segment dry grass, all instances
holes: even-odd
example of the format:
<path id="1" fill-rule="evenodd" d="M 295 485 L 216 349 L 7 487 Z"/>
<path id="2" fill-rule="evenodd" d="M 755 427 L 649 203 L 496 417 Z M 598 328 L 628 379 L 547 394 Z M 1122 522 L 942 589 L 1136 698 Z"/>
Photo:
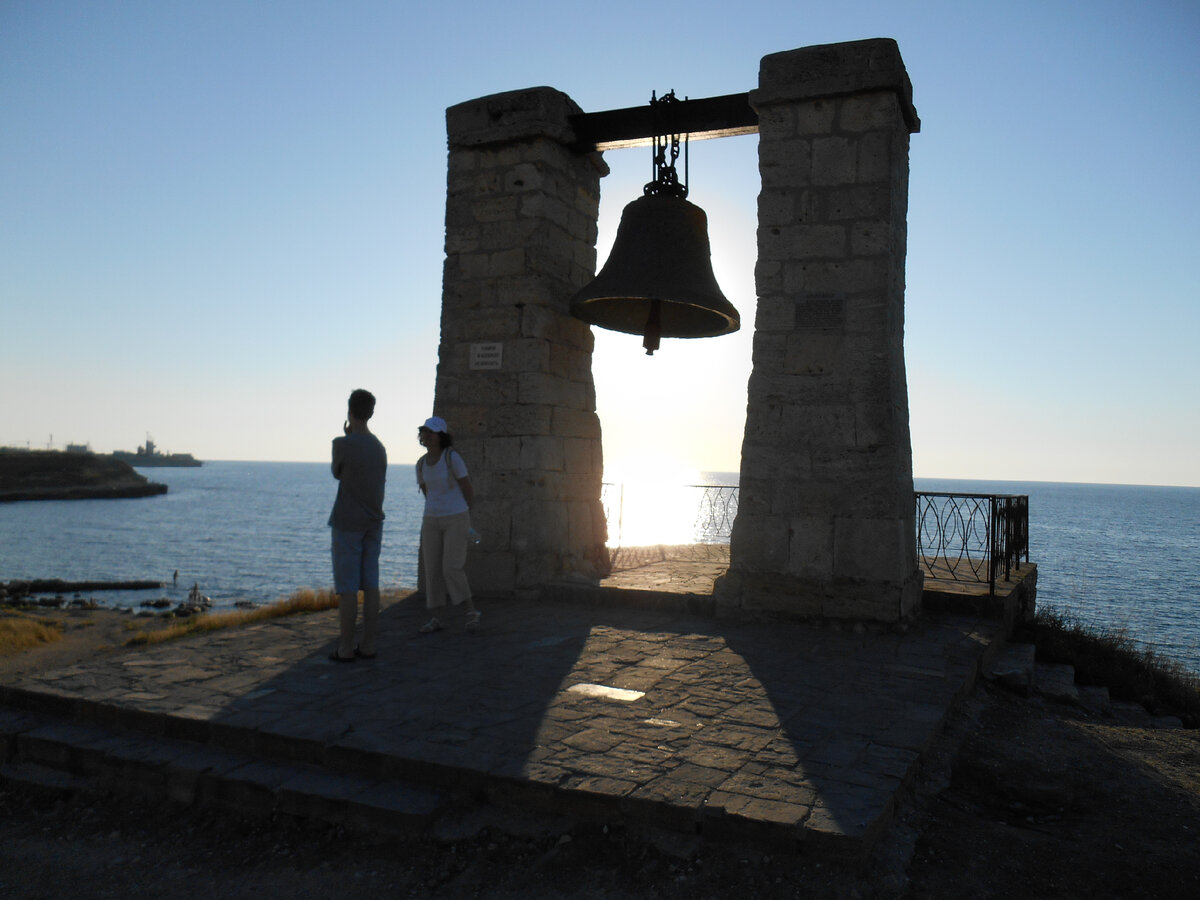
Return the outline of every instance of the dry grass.
<path id="1" fill-rule="evenodd" d="M 193 616 L 178 623 L 151 631 L 139 631 L 125 642 L 125 646 L 152 645 L 194 634 L 247 625 L 291 615 L 328 610 L 337 607 L 337 599 L 331 590 L 319 590 L 304 589 L 294 593 L 288 598 L 269 605 L 249 610 L 238 610 Z"/>
<path id="2" fill-rule="evenodd" d="M 62 637 L 62 624 L 47 620 L 30 617 L 18 613 L 0 617 L 0 654 L 14 654 L 28 649 L 57 641 Z"/>
<path id="3" fill-rule="evenodd" d="M 1074 617 L 1049 607 L 1039 609 L 1026 637 L 1036 643 L 1038 659 L 1046 662 L 1067 663 L 1074 666 L 1078 683 L 1107 686 L 1112 697 L 1142 703 L 1151 713 L 1167 712 L 1181 716 L 1190 727 L 1200 726 L 1200 678 L 1176 662 L 1135 641 L 1126 628 L 1090 629 Z"/>

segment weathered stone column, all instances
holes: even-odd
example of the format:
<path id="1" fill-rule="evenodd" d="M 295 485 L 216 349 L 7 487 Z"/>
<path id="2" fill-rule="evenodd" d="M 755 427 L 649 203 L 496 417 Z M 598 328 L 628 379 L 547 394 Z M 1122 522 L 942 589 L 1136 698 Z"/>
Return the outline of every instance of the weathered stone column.
<path id="1" fill-rule="evenodd" d="M 740 481 L 740 508 L 731 539 L 731 569 L 718 586 L 718 603 L 726 612 L 767 610 L 802 616 L 895 621 L 910 617 L 919 607 L 922 579 L 916 560 L 911 452 L 903 338 L 909 133 L 919 129 L 907 75 L 895 41 L 879 39 L 806 48 L 764 57 L 751 102 L 759 114 L 760 197 L 756 280 L 758 303 Z"/>
<path id="2" fill-rule="evenodd" d="M 468 573 L 474 590 L 485 593 L 532 589 L 549 579 L 576 572 L 594 576 L 607 571 L 606 528 L 600 499 L 603 464 L 591 364 L 593 340 L 589 327 L 569 314 L 569 297 L 594 275 L 600 176 L 608 172 L 599 154 L 578 155 L 567 148 L 573 138 L 567 116 L 581 111 L 565 94 L 543 87 L 483 97 L 447 109 L 449 160 L 441 336 L 433 411 L 446 419 L 470 471 L 477 499 L 471 520 L 484 539 L 469 552 Z"/>

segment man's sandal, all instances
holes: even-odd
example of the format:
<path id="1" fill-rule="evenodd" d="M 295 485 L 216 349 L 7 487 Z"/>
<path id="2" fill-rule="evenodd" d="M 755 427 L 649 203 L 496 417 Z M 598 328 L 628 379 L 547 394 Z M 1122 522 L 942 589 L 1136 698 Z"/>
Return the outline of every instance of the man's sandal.
<path id="1" fill-rule="evenodd" d="M 481 614 L 477 609 L 467 614 L 465 628 L 469 631 L 474 631 L 478 629 L 480 624 Z"/>
<path id="2" fill-rule="evenodd" d="M 425 634 L 436 632 L 442 630 L 443 626 L 435 616 L 419 628 L 419 632 Z"/>

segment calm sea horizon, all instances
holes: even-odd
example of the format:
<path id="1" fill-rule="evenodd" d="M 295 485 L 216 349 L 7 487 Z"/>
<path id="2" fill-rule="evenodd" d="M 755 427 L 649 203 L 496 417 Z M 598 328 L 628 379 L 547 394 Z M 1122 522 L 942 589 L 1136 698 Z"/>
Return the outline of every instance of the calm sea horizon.
<path id="1" fill-rule="evenodd" d="M 151 597 L 183 600 L 194 583 L 221 608 L 241 601 L 270 602 L 300 589 L 330 587 L 327 516 L 337 487 L 325 463 L 211 461 L 198 468 L 141 469 L 151 480 L 168 484 L 169 492 L 157 497 L 123 500 L 17 502 L 0 504 L 0 582 L 48 578 L 77 581 L 161 580 L 165 587 L 153 592 L 95 592 L 89 596 L 105 606 L 134 606 Z M 915 490 L 1029 495 L 1031 560 L 1038 565 L 1038 601 L 1100 629 L 1126 628 L 1132 638 L 1200 673 L 1200 488 L 916 478 Z M 389 467 L 381 580 L 385 587 L 415 587 L 417 579 L 417 552 L 422 505 L 408 460 Z M 704 484 L 737 484 L 737 473 L 703 473 Z"/>

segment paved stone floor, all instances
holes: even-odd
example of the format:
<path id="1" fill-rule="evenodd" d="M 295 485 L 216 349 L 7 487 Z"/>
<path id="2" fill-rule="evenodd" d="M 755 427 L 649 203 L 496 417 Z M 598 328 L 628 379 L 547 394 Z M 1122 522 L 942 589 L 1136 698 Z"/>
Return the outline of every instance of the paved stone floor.
<path id="1" fill-rule="evenodd" d="M 902 633 L 792 624 L 742 623 L 691 615 L 676 608 L 645 610 L 625 605 L 508 600 L 484 601 L 481 630 L 466 633 L 459 616 L 439 634 L 418 634 L 425 612 L 415 597 L 385 606 L 378 658 L 340 665 L 329 660 L 336 636 L 335 613 L 304 615 L 182 640 L 0 685 L 0 700 L 29 710 L 41 707 L 75 720 L 127 727 L 280 759 L 487 797 L 490 803 L 606 820 L 637 821 L 704 836 L 796 841 L 850 855 L 864 853 L 886 828 L 904 788 L 944 722 L 1003 639 L 1000 623 L 972 617 L 930 616 Z M 643 585 L 670 591 L 661 568 L 648 566 Z M 681 590 L 692 590 L 698 573 L 687 570 Z"/>

